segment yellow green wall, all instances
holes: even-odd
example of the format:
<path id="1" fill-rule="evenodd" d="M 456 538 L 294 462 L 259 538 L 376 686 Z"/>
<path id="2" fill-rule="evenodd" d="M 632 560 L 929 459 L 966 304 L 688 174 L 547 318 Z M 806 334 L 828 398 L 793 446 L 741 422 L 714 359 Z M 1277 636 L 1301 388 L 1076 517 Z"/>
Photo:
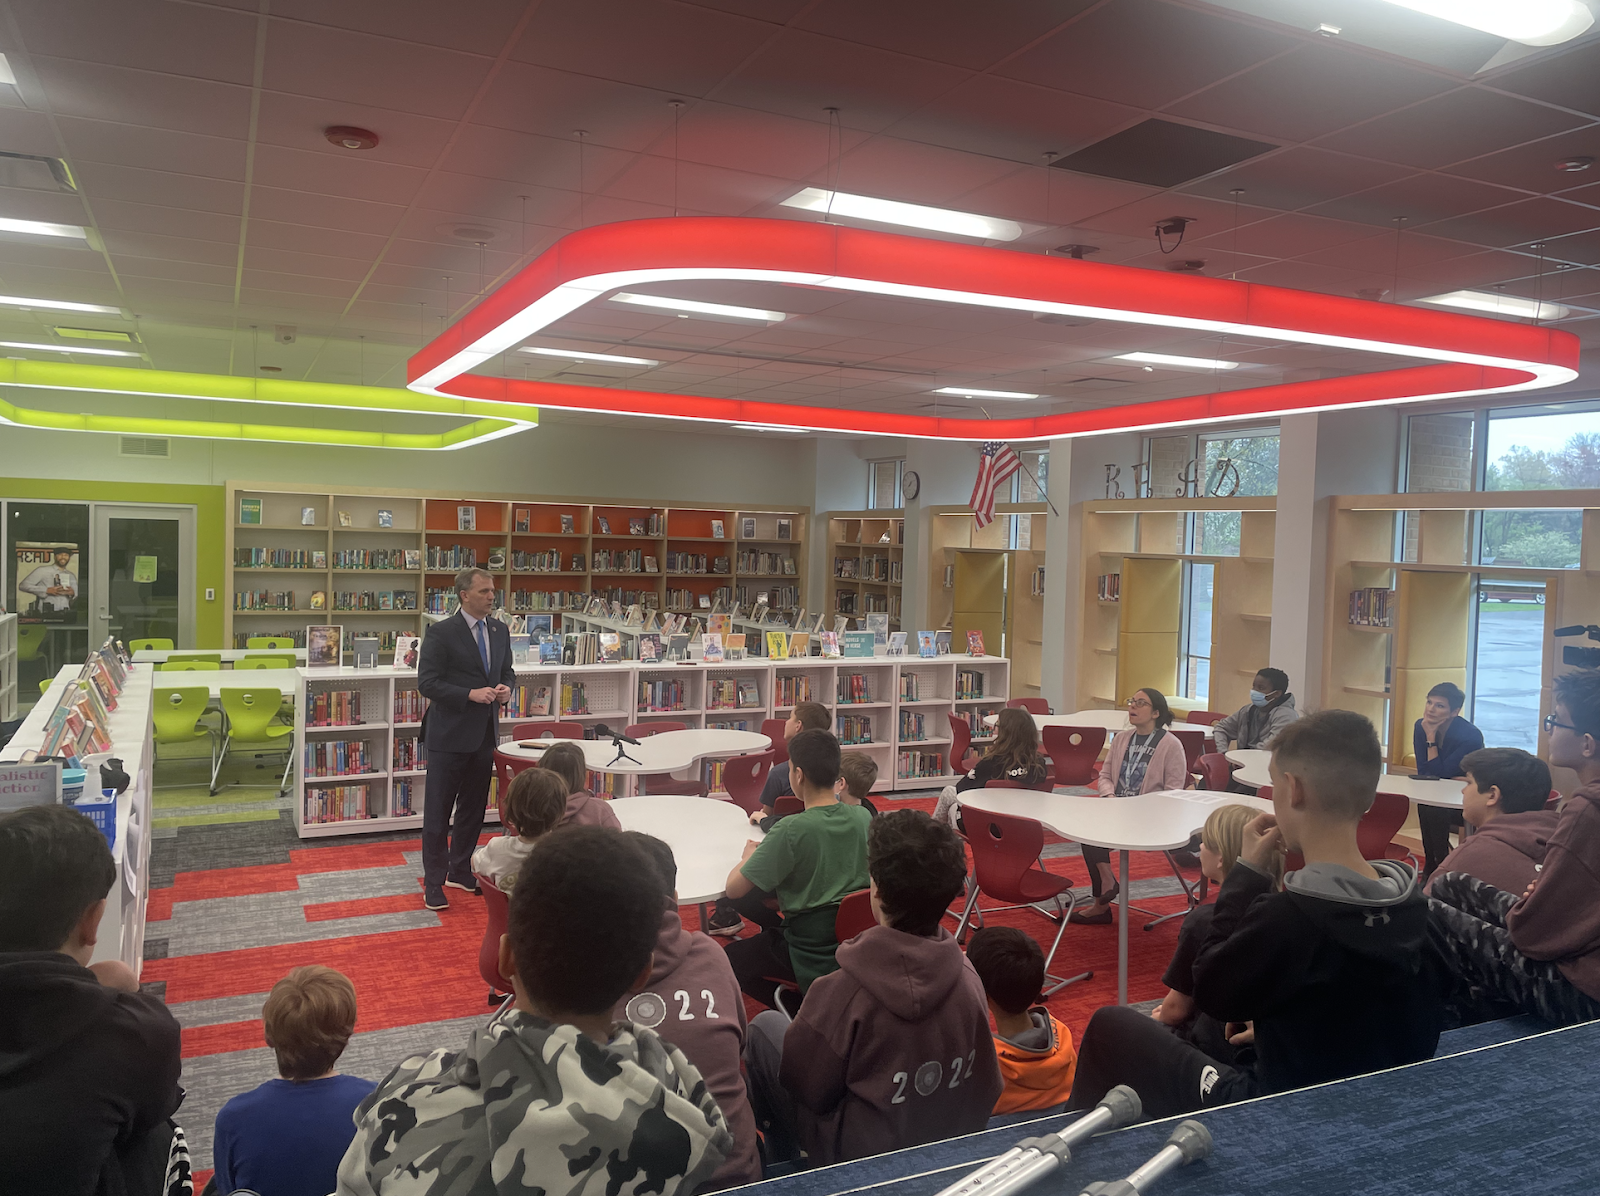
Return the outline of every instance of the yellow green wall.
<path id="1" fill-rule="evenodd" d="M 223 647 L 224 602 L 232 601 L 224 589 L 225 567 L 225 489 L 221 486 L 21 478 L 0 478 L 0 498 L 69 501 L 91 501 L 160 504 L 190 504 L 196 507 L 196 570 L 195 585 L 196 647 L 208 649 Z M 213 588 L 217 599 L 207 603 L 203 594 L 206 588 Z"/>

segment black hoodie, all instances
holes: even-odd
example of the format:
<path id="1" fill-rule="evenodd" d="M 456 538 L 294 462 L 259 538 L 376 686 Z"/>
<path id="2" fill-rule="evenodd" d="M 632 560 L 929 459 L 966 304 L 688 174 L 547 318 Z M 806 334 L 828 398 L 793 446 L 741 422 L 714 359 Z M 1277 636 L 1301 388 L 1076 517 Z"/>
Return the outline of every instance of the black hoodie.
<path id="1" fill-rule="evenodd" d="M 48 1193 L 52 1196 L 120 1196 L 131 1191 L 122 1167 L 147 1134 L 174 1114 L 179 1102 L 180 1026 L 158 998 L 103 987 L 93 972 L 61 952 L 0 952 L 0 1193 Z"/>
<path id="2" fill-rule="evenodd" d="M 1428 909 L 1409 866 L 1387 861 L 1372 861 L 1381 878 L 1375 881 L 1339 866 L 1314 864 L 1287 877 L 1284 892 L 1272 892 L 1272 880 L 1240 861 L 1220 887 L 1210 932 L 1194 963 L 1194 996 L 1199 1009 L 1223 1022 L 1254 1021 L 1258 1092 L 1276 1092 L 1430 1059 L 1438 1044 L 1447 967 L 1428 940 Z"/>

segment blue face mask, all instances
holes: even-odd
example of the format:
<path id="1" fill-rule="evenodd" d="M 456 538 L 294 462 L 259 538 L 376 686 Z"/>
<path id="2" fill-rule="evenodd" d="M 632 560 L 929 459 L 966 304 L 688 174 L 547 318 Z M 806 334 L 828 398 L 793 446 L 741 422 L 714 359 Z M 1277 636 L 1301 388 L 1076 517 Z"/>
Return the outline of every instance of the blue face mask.
<path id="1" fill-rule="evenodd" d="M 1268 701 L 1267 695 L 1258 690 L 1252 689 L 1249 694 L 1250 701 L 1253 706 L 1260 707 L 1266 705 Z"/>

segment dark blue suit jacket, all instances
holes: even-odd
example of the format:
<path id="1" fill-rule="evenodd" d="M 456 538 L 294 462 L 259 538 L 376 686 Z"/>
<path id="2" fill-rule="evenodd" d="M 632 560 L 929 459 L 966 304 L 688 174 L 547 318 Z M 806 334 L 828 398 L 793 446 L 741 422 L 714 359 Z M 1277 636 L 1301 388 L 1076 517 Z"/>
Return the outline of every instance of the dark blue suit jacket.
<path id="1" fill-rule="evenodd" d="M 418 666 L 418 689 L 429 702 L 422 730 L 428 750 L 468 752 L 479 750 L 492 729 L 498 738 L 498 703 L 484 704 L 473 702 L 468 695 L 472 689 L 499 685 L 516 686 L 508 628 L 498 618 L 485 619 L 491 666 L 485 671 L 476 641 L 460 611 L 453 616 L 429 627 L 422 641 Z"/>
<path id="2" fill-rule="evenodd" d="M 1438 757 L 1430 762 L 1427 758 L 1426 735 L 1420 718 L 1414 724 L 1414 754 L 1417 774 L 1450 779 L 1463 776 L 1461 762 L 1466 755 L 1484 747 L 1484 738 L 1481 731 L 1459 715 L 1450 720 L 1440 745 Z"/>

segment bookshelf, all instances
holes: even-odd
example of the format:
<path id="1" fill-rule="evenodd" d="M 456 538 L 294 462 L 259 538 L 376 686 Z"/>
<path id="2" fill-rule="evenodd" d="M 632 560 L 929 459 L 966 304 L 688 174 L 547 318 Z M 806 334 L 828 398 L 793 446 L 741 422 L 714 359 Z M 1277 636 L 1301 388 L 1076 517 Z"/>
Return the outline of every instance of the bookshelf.
<path id="1" fill-rule="evenodd" d="M 1171 696 L 1177 689 L 1185 562 L 1214 565 L 1208 709 L 1233 710 L 1246 703 L 1253 672 L 1267 661 L 1271 630 L 1273 548 L 1276 526 L 1276 498 L 1268 496 L 1225 499 L 1157 498 L 1082 502 L 1080 637 L 1077 704 L 1082 709 L 1119 706 L 1137 687 L 1152 686 Z M 1102 589 L 1102 578 L 1116 578 Z"/>
<path id="2" fill-rule="evenodd" d="M 551 613 L 576 612 L 592 593 L 661 610 L 704 613 L 718 596 L 748 608 L 764 593 L 772 609 L 790 618 L 805 605 L 805 534 L 809 511 L 603 504 L 586 499 L 360 490 L 320 492 L 235 482 L 228 485 L 227 591 L 226 644 L 241 647 L 250 635 L 290 635 L 303 647 L 307 623 L 343 624 L 348 652 L 353 634 L 378 633 L 387 653 L 397 634 L 419 634 L 430 618 L 454 610 L 453 575 L 469 562 L 494 574 L 501 604 L 513 613 Z M 386 553 L 399 553 L 401 568 L 376 568 Z M 338 594 L 348 594 L 351 610 L 334 608 Z M 323 593 L 326 606 L 312 610 L 312 594 Z M 379 526 L 379 511 L 389 511 L 393 526 Z M 244 523 L 245 503 L 259 523 Z M 416 568 L 407 567 L 406 551 L 416 554 Z"/>
<path id="3" fill-rule="evenodd" d="M 967 719 L 978 741 L 990 736 L 981 719 L 1005 706 L 1012 662 L 1004 658 L 949 655 L 937 657 L 808 658 L 679 665 L 606 664 L 581 666 L 517 665 L 511 713 L 500 720 L 504 739 L 520 724 L 561 719 L 592 726 L 675 721 L 688 725 L 760 731 L 764 719 L 786 717 L 797 700 L 816 700 L 830 709 L 836 729 L 870 733 L 870 739 L 845 746 L 869 754 L 880 768 L 875 792 L 937 788 L 956 780 L 949 767 L 950 714 Z M 416 670 L 384 667 L 301 669 L 302 687 L 295 715 L 295 828 L 301 837 L 373 833 L 420 827 L 427 759 L 418 742 L 423 702 L 416 689 Z M 718 762 L 707 761 L 706 777 L 715 792 L 721 775 Z M 606 791 L 626 792 L 627 777 L 606 776 Z M 314 776 L 318 760 L 333 761 L 340 770 Z M 349 695 L 359 695 L 360 723 L 353 722 L 355 703 Z M 533 714 L 546 693 L 550 712 Z"/>
<path id="4" fill-rule="evenodd" d="M 831 628 L 833 618 L 843 615 L 855 620 L 869 613 L 888 612 L 890 630 L 907 630 L 902 623 L 904 572 L 904 518 L 868 512 L 831 512 L 828 517 L 829 596 L 826 604 L 830 617 L 827 625 Z"/>
<path id="5" fill-rule="evenodd" d="M 18 616 L 14 613 L 0 614 L 0 722 L 10 722 L 18 717 Z"/>

